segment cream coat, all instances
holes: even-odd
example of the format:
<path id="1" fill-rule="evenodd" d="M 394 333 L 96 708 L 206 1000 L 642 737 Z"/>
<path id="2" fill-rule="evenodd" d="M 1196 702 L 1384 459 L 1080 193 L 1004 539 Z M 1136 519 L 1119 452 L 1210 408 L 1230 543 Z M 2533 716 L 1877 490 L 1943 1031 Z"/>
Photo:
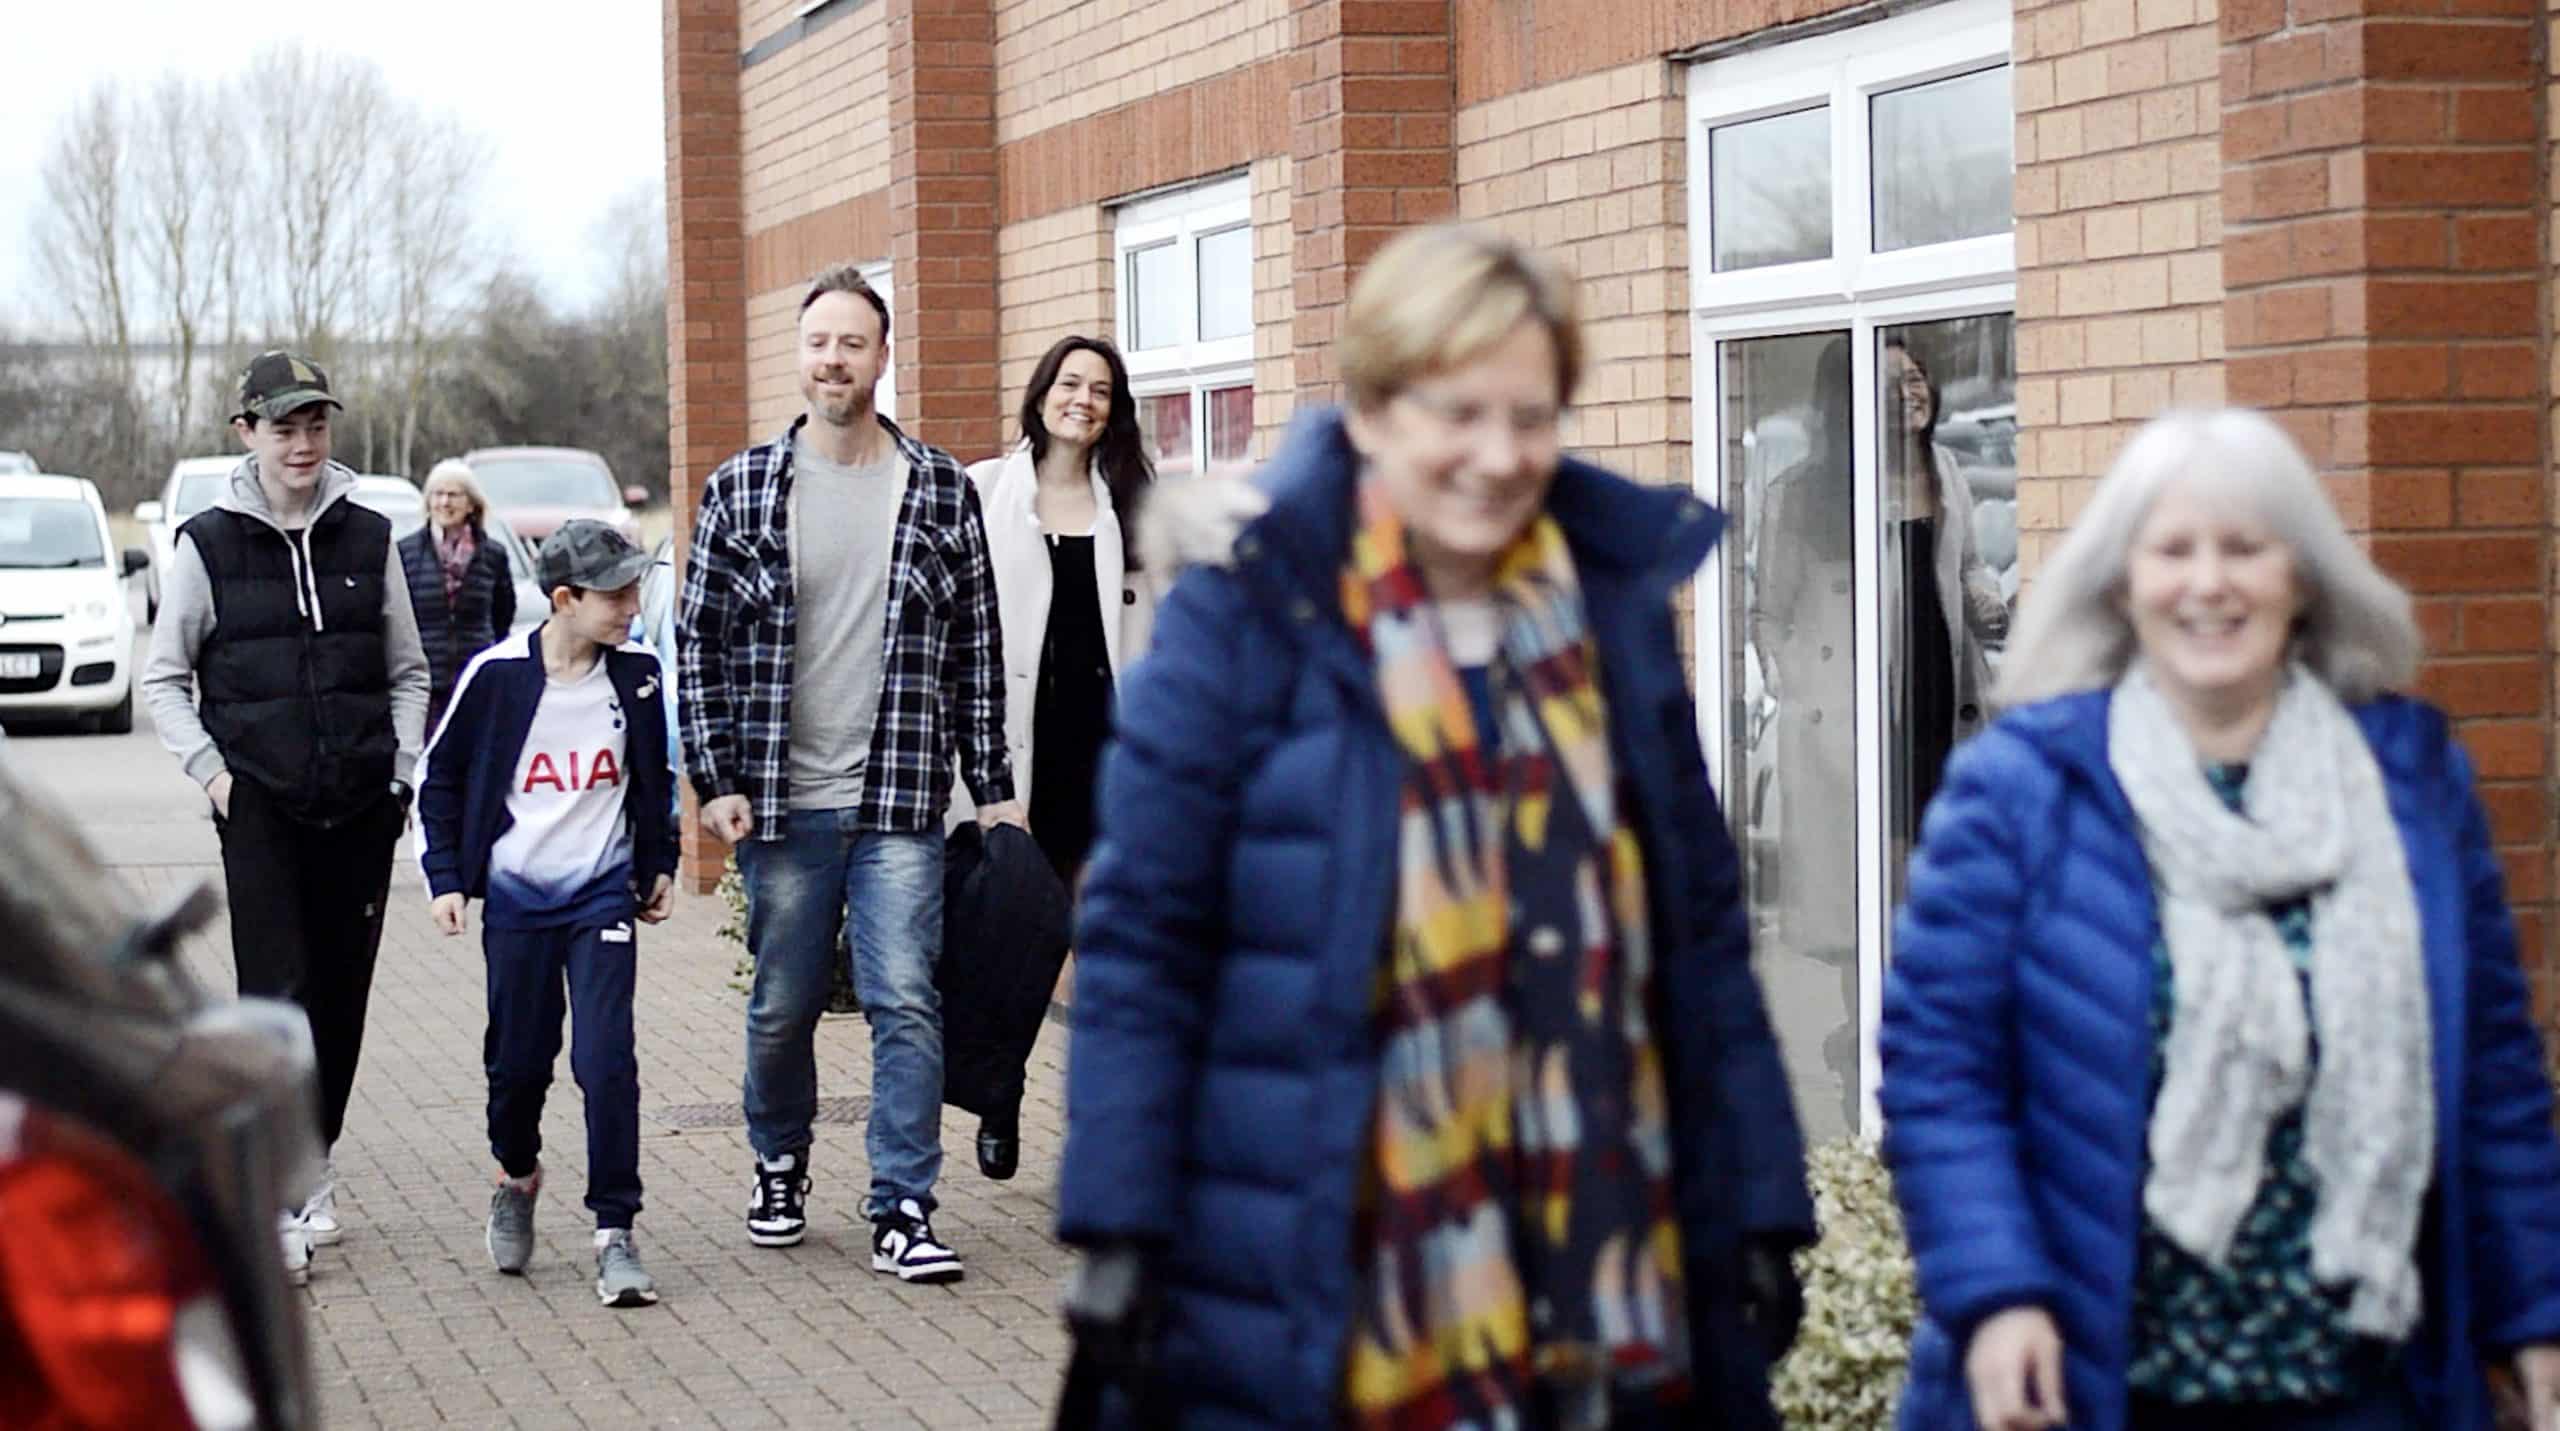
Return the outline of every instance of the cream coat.
<path id="1" fill-rule="evenodd" d="M 1051 562 L 1036 511 L 1037 474 L 1027 441 L 1003 457 L 987 459 L 968 468 L 977 488 L 997 592 L 1006 685 L 1006 736 L 1016 795 L 1027 811 L 1031 798 L 1033 730 L 1039 672 L 1053 594 Z M 1094 566 L 1109 664 L 1116 683 L 1125 664 L 1143 655 L 1152 625 L 1157 592 L 1149 572 L 1127 572 L 1122 527 L 1103 479 L 1094 474 Z M 975 814 L 965 790 L 955 781 L 949 823 Z"/>

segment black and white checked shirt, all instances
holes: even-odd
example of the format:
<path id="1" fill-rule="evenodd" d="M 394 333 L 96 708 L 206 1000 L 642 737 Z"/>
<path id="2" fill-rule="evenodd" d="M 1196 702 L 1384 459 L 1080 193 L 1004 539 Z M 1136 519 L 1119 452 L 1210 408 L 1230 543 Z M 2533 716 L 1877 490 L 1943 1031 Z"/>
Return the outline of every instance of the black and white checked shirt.
<path id="1" fill-rule="evenodd" d="M 911 472 L 893 538 L 882 689 L 858 817 L 861 828 L 902 833 L 938 829 L 948 801 L 954 750 L 973 797 L 980 806 L 1012 800 L 1014 787 L 1004 732 L 1004 688 L 996 591 L 974 484 L 954 457 L 911 438 L 882 418 Z M 722 463 L 705 484 L 677 611 L 679 699 L 686 771 L 700 799 L 744 793 L 753 805 L 756 839 L 779 840 L 787 813 L 796 610 L 788 528 L 793 442 L 805 414 L 774 441 L 750 447 Z"/>

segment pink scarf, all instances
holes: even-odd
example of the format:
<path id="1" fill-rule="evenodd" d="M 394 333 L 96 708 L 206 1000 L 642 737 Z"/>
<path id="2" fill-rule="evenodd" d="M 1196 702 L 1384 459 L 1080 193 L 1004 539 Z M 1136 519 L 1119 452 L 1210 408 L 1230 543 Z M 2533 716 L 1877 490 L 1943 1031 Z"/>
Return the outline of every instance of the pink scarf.
<path id="1" fill-rule="evenodd" d="M 467 523 L 455 526 L 447 533 L 436 533 L 433 538 L 433 545 L 440 564 L 445 598 L 449 608 L 457 601 L 460 588 L 471 566 L 477 550 L 476 536 L 471 526 Z"/>

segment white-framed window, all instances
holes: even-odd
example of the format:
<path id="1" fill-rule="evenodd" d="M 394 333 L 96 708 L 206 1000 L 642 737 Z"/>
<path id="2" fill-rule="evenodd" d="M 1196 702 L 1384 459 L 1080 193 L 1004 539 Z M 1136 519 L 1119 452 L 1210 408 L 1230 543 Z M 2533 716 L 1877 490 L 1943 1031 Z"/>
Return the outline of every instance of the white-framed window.
<path id="1" fill-rule="evenodd" d="M 1253 242 L 1249 180 L 1239 176 L 1180 189 L 1124 205 L 1116 214 L 1114 254 L 1116 325 L 1144 433 L 1159 476 L 1180 476 L 1245 458 L 1253 427 Z"/>
<path id="2" fill-rule="evenodd" d="M 891 360 L 884 368 L 874 392 L 874 410 L 893 421 L 897 420 L 896 353 L 897 345 L 903 335 L 892 330 L 890 337 Z M 886 259 L 861 266 L 860 273 L 865 282 L 878 294 L 893 315 L 896 310 L 891 262 Z"/>
<path id="3" fill-rule="evenodd" d="M 1701 733 L 1743 853 L 1758 963 L 1807 1131 L 1815 1139 L 1874 1127 L 1881 975 L 1909 848 L 1950 749 L 1978 720 L 2016 586 L 2012 22 L 2006 0 L 1954 0 L 1804 41 L 1698 63 L 1687 85 L 1697 483 L 1733 522 L 1698 591 Z"/>

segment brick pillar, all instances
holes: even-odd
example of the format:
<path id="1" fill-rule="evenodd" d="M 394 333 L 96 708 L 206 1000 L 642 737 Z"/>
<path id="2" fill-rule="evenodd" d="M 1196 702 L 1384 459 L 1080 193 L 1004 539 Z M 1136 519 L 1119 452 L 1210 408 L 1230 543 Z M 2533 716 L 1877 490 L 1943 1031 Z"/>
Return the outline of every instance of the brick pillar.
<path id="1" fill-rule="evenodd" d="M 1341 396 L 1333 349 L 1349 284 L 1365 261 L 1401 226 L 1449 217 L 1456 209 L 1451 137 L 1454 101 L 1450 0 L 1294 0 L 1295 46 L 1292 58 L 1292 240 L 1296 276 L 1293 317 L 1296 399 L 1302 404 L 1336 401 Z"/>
<path id="2" fill-rule="evenodd" d="M 663 19 L 666 109 L 666 184 L 669 231 L 668 318 L 670 429 L 670 494 L 679 563 L 686 559 L 702 484 L 718 463 L 745 445 L 747 433 L 747 284 L 741 177 L 738 0 L 665 0 Z M 711 890 L 727 863 L 726 847 L 700 830 L 688 788 L 683 821 L 683 882 L 696 893 Z"/>
<path id="3" fill-rule="evenodd" d="M 1002 403 L 989 398 L 999 390 L 996 261 L 999 220 L 994 87 L 994 25 L 991 0 L 888 0 L 892 245 L 896 310 L 892 339 L 900 403 L 908 429 L 967 462 L 999 452 Z"/>
<path id="4" fill-rule="evenodd" d="M 2553 829 L 2548 790 L 2552 699 L 2548 463 L 2537 63 L 2540 16 L 2495 3 L 2453 7 L 2454 18 L 2416 16 L 2391 0 L 2230 0 L 2222 12 L 2225 331 L 2230 399 L 2273 410 L 2304 444 L 2381 565 L 2414 593 L 2429 647 L 2419 691 L 2451 710 L 2474 757 L 2531 972 L 2539 986 L 2548 978 Z"/>

